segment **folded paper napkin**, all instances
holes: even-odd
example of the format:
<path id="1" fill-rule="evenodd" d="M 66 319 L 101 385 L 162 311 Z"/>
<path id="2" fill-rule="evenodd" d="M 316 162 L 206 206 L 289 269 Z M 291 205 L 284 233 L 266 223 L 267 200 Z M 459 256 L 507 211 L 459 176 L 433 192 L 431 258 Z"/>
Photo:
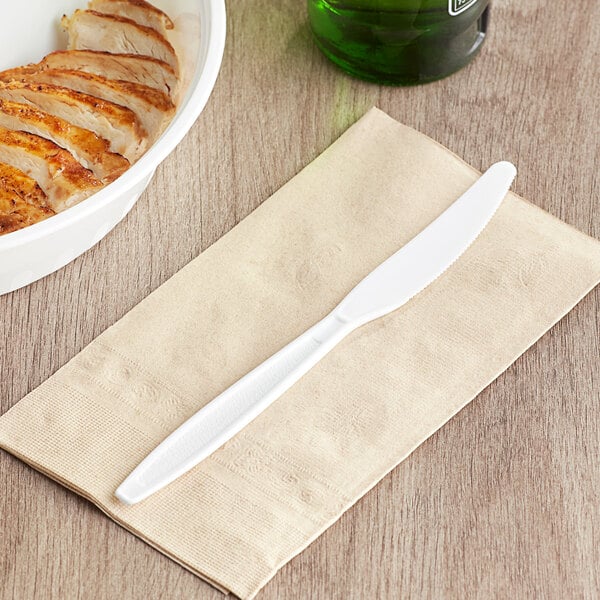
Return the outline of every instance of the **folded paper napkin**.
<path id="1" fill-rule="evenodd" d="M 114 491 L 131 469 L 172 430 L 231 384 L 327 314 L 361 278 L 420 231 L 474 182 L 478 173 L 440 145 L 373 108 L 324 153 L 223 238 L 168 281 L 0 419 L 0 446 L 92 501 L 117 522 L 204 579 L 243 598 L 252 598 L 280 567 L 309 544 L 378 481 L 483 389 L 600 281 L 600 244 L 511 193 L 483 234 L 449 270 L 401 309 L 354 332 L 298 383 L 231 441 L 187 474 L 142 503 L 128 508 L 113 497 Z"/>

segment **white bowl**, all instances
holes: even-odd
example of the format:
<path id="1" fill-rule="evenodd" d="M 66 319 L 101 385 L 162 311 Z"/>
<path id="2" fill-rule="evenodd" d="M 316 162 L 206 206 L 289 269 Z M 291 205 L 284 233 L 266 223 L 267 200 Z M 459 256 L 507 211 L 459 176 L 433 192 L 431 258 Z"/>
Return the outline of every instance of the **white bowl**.
<path id="1" fill-rule="evenodd" d="M 118 179 L 85 201 L 55 216 L 26 228 L 0 237 L 0 294 L 4 294 L 29 284 L 63 267 L 97 243 L 125 217 L 149 183 L 157 167 L 174 149 L 191 127 L 205 106 L 215 84 L 222 58 L 225 41 L 225 0 L 152 0 L 154 4 L 169 14 L 175 22 L 177 35 L 171 40 L 181 59 L 184 90 L 178 112 L 167 130 L 143 157 Z M 20 0 L 16 2 L 5 2 L 0 30 L 0 70 L 40 60 L 46 53 L 65 47 L 65 39 L 58 25 L 60 16 L 86 6 L 87 0 Z"/>

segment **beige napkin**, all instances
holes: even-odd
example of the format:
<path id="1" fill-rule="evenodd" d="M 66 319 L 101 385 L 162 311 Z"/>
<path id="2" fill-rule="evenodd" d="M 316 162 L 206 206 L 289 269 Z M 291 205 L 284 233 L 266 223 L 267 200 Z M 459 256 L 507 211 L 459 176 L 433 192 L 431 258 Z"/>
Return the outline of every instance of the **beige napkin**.
<path id="1" fill-rule="evenodd" d="M 330 311 L 362 277 L 426 226 L 476 179 L 477 172 L 435 142 L 373 109 L 324 153 L 222 239 L 189 264 L 0 419 L 0 445 L 96 504 L 116 521 L 198 575 L 243 598 L 252 598 L 280 567 L 310 543 L 399 462 L 474 397 L 582 298 L 600 280 L 600 244 L 511 193 L 475 244 L 445 274 L 397 312 L 357 330 L 250 426 L 191 472 L 138 506 L 126 507 L 113 498 L 113 491 L 133 467 L 167 434 L 216 395 Z"/>

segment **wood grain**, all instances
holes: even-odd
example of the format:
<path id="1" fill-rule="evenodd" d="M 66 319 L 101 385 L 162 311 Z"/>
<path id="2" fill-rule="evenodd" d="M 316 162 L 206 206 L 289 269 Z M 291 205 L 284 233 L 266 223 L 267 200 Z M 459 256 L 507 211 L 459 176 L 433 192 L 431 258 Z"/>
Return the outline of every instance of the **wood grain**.
<path id="1" fill-rule="evenodd" d="M 408 89 L 375 86 L 346 77 L 319 54 L 310 39 L 303 2 L 291 0 L 229 2 L 228 41 L 222 72 L 209 105 L 185 140 L 157 172 L 157 176 L 127 219 L 92 250 L 52 276 L 0 299 L 0 400 L 3 413 L 164 281 L 243 218 L 326 147 L 374 103 L 399 120 L 430 135 L 480 169 L 500 158 L 514 161 L 519 169 L 516 191 L 581 230 L 600 238 L 599 184 L 598 173 L 600 4 L 595 0 L 573 3 L 509 0 L 494 3 L 490 37 L 480 57 L 466 69 L 441 82 Z M 380 599 L 600 598 L 600 347 L 599 294 L 596 290 L 471 404 L 397 468 L 303 553 L 289 563 L 263 591 L 260 599 Z M 0 457 L 0 599 L 219 599 L 222 595 L 116 525 L 88 503 L 3 452 Z"/>

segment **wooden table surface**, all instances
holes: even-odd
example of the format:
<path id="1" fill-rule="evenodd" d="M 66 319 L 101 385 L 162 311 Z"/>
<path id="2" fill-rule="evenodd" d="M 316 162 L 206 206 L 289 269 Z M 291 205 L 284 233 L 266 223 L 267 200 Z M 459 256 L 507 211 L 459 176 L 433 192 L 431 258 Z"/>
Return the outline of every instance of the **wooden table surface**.
<path id="1" fill-rule="evenodd" d="M 52 276 L 0 299 L 0 397 L 2 413 L 50 375 L 144 297 L 220 237 L 322 151 L 373 104 L 436 139 L 480 169 L 499 159 L 513 160 L 520 170 L 514 190 L 583 231 L 600 238 L 599 181 L 598 177 L 600 2 L 592 0 L 565 3 L 542 0 L 506 0 L 494 3 L 489 38 L 479 59 L 445 81 L 408 89 L 376 86 L 348 78 L 325 60 L 314 47 L 307 26 L 304 2 L 293 0 L 232 0 L 229 4 L 227 48 L 219 80 L 208 105 L 191 132 L 158 171 L 155 179 L 125 221 L 89 252 Z M 260 600 L 307 599 L 381 599 L 600 598 L 600 437 L 599 294 L 597 289 L 453 420 L 435 434 L 300 555 L 287 564 L 259 596 Z M 0 456 L 0 596 L 2 600 L 75 599 L 220 599 L 221 594 L 105 517 L 97 508 L 3 452 Z"/>

